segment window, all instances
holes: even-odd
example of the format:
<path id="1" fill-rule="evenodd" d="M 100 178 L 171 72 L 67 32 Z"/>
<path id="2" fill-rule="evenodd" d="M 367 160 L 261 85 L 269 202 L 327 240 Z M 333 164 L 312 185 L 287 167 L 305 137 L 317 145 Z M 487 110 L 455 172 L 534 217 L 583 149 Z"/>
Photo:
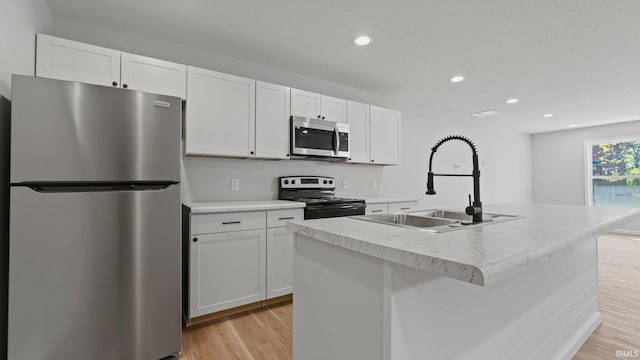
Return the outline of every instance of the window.
<path id="1" fill-rule="evenodd" d="M 601 206 L 640 207 L 640 136 L 618 139 L 586 141 L 587 171 L 587 197 L 588 205 Z"/>

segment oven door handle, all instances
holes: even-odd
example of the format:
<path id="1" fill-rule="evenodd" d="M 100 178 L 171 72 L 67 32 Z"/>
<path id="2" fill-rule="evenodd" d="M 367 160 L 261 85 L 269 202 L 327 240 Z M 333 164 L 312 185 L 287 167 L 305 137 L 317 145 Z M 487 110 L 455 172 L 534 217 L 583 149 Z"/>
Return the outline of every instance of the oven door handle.
<path id="1" fill-rule="evenodd" d="M 366 205 L 359 203 L 345 203 L 341 204 L 334 204 L 312 205 L 307 205 L 306 208 L 308 210 L 325 210 L 348 209 L 352 209 L 365 208 Z"/>
<path id="2" fill-rule="evenodd" d="M 340 144 L 339 136 L 339 132 L 337 128 L 334 128 L 334 145 L 333 143 L 334 149 L 334 154 L 337 155 L 338 155 Z"/>

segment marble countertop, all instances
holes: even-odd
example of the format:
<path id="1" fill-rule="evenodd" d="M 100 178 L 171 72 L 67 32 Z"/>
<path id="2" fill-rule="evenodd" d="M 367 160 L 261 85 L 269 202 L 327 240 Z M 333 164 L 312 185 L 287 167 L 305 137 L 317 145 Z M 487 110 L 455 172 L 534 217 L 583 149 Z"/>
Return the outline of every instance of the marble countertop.
<path id="1" fill-rule="evenodd" d="M 618 227 L 626 222 L 640 218 L 640 209 L 531 204 L 501 204 L 484 206 L 484 212 L 523 216 L 519 219 L 442 233 L 436 233 L 348 218 L 349 217 L 288 222 L 286 228 L 295 232 L 330 244 L 392 262 L 427 271 L 482 286 L 489 286 L 553 260 L 571 251 L 595 236 Z"/>
<path id="2" fill-rule="evenodd" d="M 303 208 L 307 205 L 303 202 L 290 201 L 282 200 L 266 200 L 262 201 L 236 201 L 214 202 L 186 202 L 185 205 L 191 208 L 191 214 L 206 213 L 216 213 L 233 212 L 250 211 L 273 210 L 286 209 Z"/>
<path id="3" fill-rule="evenodd" d="M 421 199 L 418 197 L 404 197 L 382 196 L 348 196 L 355 198 L 364 199 L 367 204 L 389 203 L 406 202 L 418 201 Z"/>

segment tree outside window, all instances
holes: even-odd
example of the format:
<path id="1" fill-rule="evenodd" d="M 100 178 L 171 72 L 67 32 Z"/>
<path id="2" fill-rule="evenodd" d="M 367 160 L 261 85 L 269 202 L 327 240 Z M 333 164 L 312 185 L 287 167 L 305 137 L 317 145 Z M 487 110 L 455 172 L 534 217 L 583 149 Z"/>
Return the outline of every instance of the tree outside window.
<path id="1" fill-rule="evenodd" d="M 640 207 L 640 136 L 634 138 L 603 141 L 593 141 L 587 142 L 589 164 L 588 181 L 589 205 L 600 206 Z"/>

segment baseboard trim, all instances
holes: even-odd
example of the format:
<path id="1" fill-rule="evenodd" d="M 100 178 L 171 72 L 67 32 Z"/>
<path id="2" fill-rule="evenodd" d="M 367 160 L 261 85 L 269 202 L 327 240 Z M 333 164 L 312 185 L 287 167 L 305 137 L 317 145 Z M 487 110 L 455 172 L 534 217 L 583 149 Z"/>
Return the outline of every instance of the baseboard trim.
<path id="1" fill-rule="evenodd" d="M 600 312 L 598 311 L 591 316 L 582 326 L 579 330 L 561 350 L 557 354 L 554 358 L 554 360 L 571 360 L 595 330 L 602 322 Z"/>
<path id="2" fill-rule="evenodd" d="M 184 328 L 192 328 L 207 325 L 229 319 L 235 317 L 242 316 L 248 314 L 250 311 L 264 308 L 271 306 L 282 304 L 291 303 L 293 299 L 293 294 L 289 294 L 270 299 L 263 300 L 256 302 L 212 313 L 189 319 L 185 321 Z"/>

